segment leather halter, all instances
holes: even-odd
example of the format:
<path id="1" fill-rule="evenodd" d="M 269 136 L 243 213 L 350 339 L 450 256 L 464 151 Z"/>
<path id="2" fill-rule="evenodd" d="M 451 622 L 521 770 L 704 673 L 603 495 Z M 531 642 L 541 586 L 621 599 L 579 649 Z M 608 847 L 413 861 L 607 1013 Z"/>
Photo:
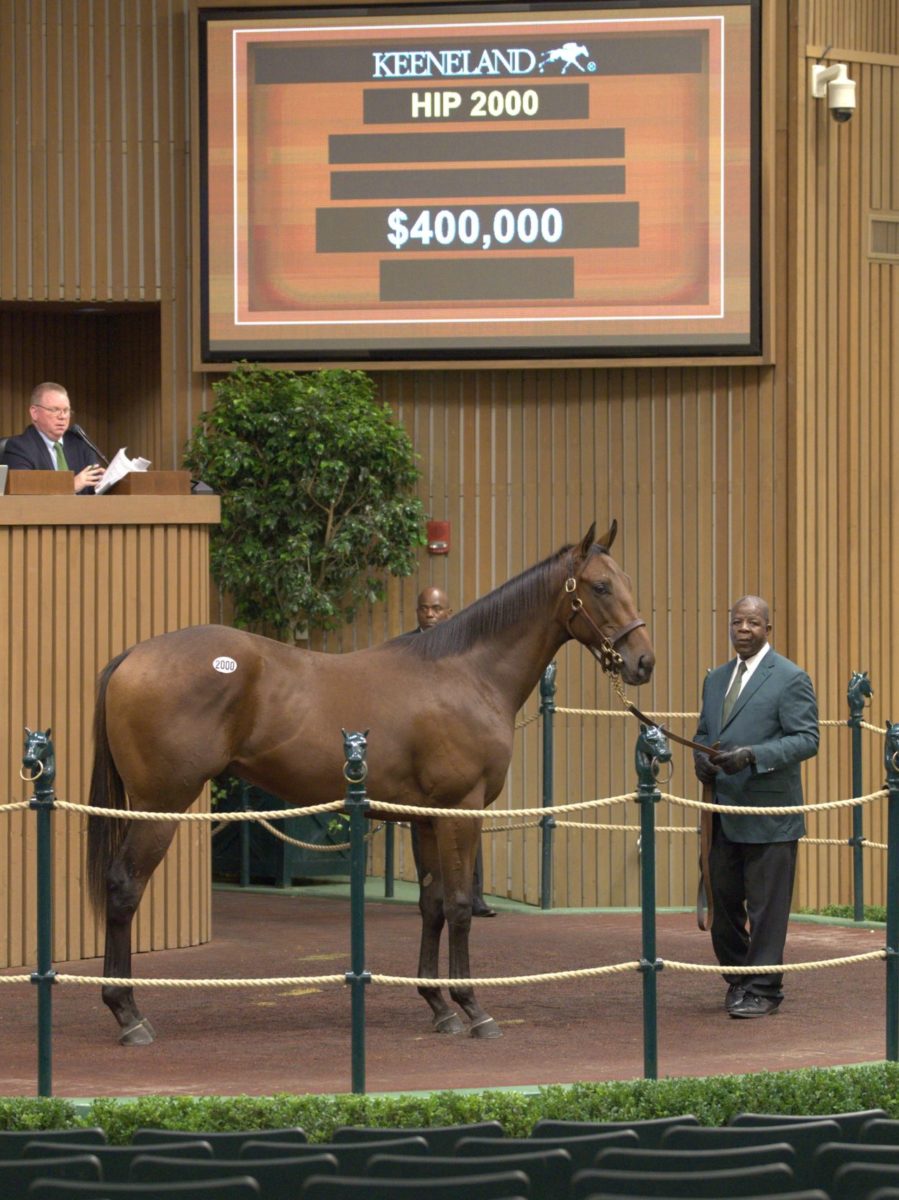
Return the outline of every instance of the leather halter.
<path id="1" fill-rule="evenodd" d="M 713 746 L 704 745 L 678 735 L 642 711 L 628 700 L 618 679 L 624 662 L 616 647 L 636 628 L 645 626 L 645 621 L 639 617 L 614 631 L 611 637 L 605 634 L 584 607 L 583 602 L 576 593 L 578 581 L 573 575 L 567 578 L 564 585 L 565 592 L 571 596 L 571 610 L 566 621 L 566 627 L 570 637 L 576 637 L 571 627 L 573 619 L 580 614 L 588 622 L 600 641 L 600 649 L 590 645 L 586 645 L 605 672 L 613 675 L 623 705 L 632 715 L 645 724 L 657 726 L 667 738 L 687 748 L 707 754 L 717 749 L 717 743 Z"/>
<path id="2" fill-rule="evenodd" d="M 580 614 L 585 619 L 599 639 L 599 648 L 585 643 L 586 647 L 596 658 L 604 672 L 618 676 L 625 662 L 616 648 L 634 629 L 645 626 L 645 621 L 639 617 L 614 631 L 611 637 L 607 636 L 584 607 L 583 602 L 577 594 L 578 580 L 573 576 L 569 576 L 564 583 L 564 591 L 571 596 L 571 610 L 566 621 L 566 627 L 570 637 L 576 638 L 571 626 L 575 617 Z"/>

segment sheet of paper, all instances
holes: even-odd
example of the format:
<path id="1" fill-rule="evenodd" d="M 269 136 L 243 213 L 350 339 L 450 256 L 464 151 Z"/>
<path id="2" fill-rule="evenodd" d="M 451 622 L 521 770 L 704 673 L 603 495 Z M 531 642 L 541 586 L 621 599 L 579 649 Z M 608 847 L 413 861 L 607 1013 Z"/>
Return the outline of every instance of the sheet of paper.
<path id="1" fill-rule="evenodd" d="M 138 456 L 132 459 L 127 456 L 125 448 L 120 448 L 110 462 L 99 484 L 95 490 L 95 494 L 102 494 L 132 471 L 146 471 L 151 465 L 150 461 Z"/>

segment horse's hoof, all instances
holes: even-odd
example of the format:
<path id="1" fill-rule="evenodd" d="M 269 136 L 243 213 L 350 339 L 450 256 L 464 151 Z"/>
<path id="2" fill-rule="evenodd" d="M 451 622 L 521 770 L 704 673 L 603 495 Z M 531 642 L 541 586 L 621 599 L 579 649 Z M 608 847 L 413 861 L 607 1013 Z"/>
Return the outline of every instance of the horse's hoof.
<path id="1" fill-rule="evenodd" d="M 435 1018 L 434 1023 L 434 1028 L 436 1032 L 443 1034 L 458 1034 L 464 1031 L 464 1026 L 460 1017 L 456 1013 L 451 1013 L 439 1019 Z"/>
<path id="2" fill-rule="evenodd" d="M 123 1031 L 119 1038 L 119 1044 L 128 1046 L 141 1045 L 150 1045 L 155 1039 L 155 1031 L 147 1018 L 141 1018 Z"/>
<path id="3" fill-rule="evenodd" d="M 502 1031 L 494 1019 L 490 1017 L 486 1017 L 470 1026 L 469 1035 L 474 1038 L 487 1039 L 497 1038 L 502 1036 Z"/>

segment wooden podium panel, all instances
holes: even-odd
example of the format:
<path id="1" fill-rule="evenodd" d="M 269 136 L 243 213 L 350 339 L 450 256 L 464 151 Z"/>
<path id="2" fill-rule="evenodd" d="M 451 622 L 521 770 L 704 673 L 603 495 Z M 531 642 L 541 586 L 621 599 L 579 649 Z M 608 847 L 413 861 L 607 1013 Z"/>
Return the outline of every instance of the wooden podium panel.
<path id="1" fill-rule="evenodd" d="M 107 495 L 190 495 L 190 475 L 188 471 L 179 470 L 132 471 L 107 490 Z"/>
<path id="2" fill-rule="evenodd" d="M 40 470 L 11 470 L 7 474 L 6 495 L 66 495 L 74 497 L 74 473 L 70 471 Z"/>
<path id="3" fill-rule="evenodd" d="M 34 788 L 19 779 L 25 728 L 51 729 L 57 763 L 56 798 L 86 805 L 92 755 L 92 724 L 97 674 L 112 657 L 140 640 L 210 620 L 209 527 L 220 519 L 220 502 L 217 496 L 5 496 L 0 498 L 0 623 L 7 631 L 6 649 L 0 657 L 0 766 L 4 786 L 0 803 L 30 800 Z M 135 922 L 135 950 L 176 948 L 199 944 L 210 938 L 211 865 L 209 824 L 182 824 L 161 868 L 154 874 Z M 33 810 L 0 813 L 0 843 L 5 849 L 4 881 L 0 891 L 0 967 L 33 967 L 36 960 L 36 824 Z M 102 936 L 87 902 L 85 864 L 86 816 L 57 810 L 53 815 L 54 912 L 54 961 L 78 960 L 102 955 Z M 208 789 L 198 806 L 208 809 Z"/>

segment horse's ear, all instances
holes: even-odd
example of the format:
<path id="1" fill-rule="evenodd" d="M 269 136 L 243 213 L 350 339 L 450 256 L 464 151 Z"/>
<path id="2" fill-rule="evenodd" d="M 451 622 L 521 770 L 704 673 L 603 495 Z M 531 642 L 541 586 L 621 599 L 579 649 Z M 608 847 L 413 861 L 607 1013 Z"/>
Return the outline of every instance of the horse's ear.
<path id="1" fill-rule="evenodd" d="M 613 519 L 607 533 L 598 539 L 599 544 L 603 546 L 606 550 L 610 549 L 615 539 L 617 532 L 617 520 Z"/>
<path id="2" fill-rule="evenodd" d="M 52 729 L 48 728 L 46 731 L 45 735 L 48 739 L 51 737 Z"/>
<path id="3" fill-rule="evenodd" d="M 25 732 L 28 737 L 32 736 L 33 732 L 30 728 L 26 726 L 25 728 Z"/>
<path id="4" fill-rule="evenodd" d="M 579 559 L 583 559 L 587 557 L 595 541 L 595 534 L 596 524 L 594 520 L 578 548 L 578 555 Z"/>

